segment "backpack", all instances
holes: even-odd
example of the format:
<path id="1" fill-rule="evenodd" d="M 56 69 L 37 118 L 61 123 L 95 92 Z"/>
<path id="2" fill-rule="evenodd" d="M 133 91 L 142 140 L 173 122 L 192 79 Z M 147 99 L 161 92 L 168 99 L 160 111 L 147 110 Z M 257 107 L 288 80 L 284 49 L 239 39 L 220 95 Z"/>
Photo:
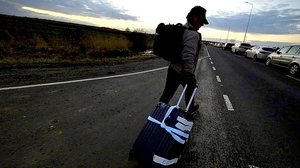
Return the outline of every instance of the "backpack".
<path id="1" fill-rule="evenodd" d="M 154 42 L 153 49 L 154 54 L 165 59 L 165 60 L 175 63 L 173 62 L 178 62 L 182 61 L 182 57 L 181 53 L 183 48 L 183 41 L 182 43 L 184 33 L 187 28 L 183 26 L 183 25 L 179 23 L 175 25 L 174 24 L 170 24 L 166 25 L 164 23 L 160 23 L 157 27 L 156 30 L 156 34 L 154 38 Z"/>

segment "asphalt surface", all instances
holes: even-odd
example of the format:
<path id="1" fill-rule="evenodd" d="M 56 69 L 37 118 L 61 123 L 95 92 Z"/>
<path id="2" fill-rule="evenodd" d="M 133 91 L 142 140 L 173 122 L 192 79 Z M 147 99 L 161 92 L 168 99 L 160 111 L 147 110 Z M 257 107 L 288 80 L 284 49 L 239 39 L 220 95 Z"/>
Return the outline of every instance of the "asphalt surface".
<path id="1" fill-rule="evenodd" d="M 162 91 L 165 75 L 165 71 L 156 71 L 158 72 L 125 77 L 93 81 L 51 86 L 12 90 L 7 90 L 0 92 L 1 126 L 1 146 L 0 163 L 1 167 L 124 167 L 127 163 L 128 153 L 139 131 L 146 121 L 146 116 L 150 113 L 157 101 Z"/>
<path id="2" fill-rule="evenodd" d="M 129 151 L 135 139 L 158 100 L 163 90 L 167 70 L 160 70 L 152 72 L 117 78 L 99 80 L 23 89 L 0 91 L 0 149 L 0 167 L 109 167 L 113 168 L 126 167 L 135 167 L 135 164 L 127 161 Z M 211 46 L 207 46 L 208 53 L 205 46 L 201 54 L 196 75 L 199 83 L 199 89 L 196 96 L 196 101 L 200 106 L 199 112 L 195 117 L 195 125 L 190 139 L 180 161 L 180 167 L 188 168 L 209 167 L 299 167 L 299 140 L 300 82 L 287 76 L 285 70 L 271 67 L 265 67 L 263 63 L 250 60 L 245 58 Z M 233 111 L 225 100 L 224 95 L 228 95 Z M 171 102 L 175 103 L 179 93 L 177 93 Z"/>
<path id="3" fill-rule="evenodd" d="M 286 75 L 286 69 L 273 68 L 265 67 L 263 62 L 254 62 L 239 55 L 232 54 L 228 51 L 224 51 L 218 48 L 208 46 L 208 50 L 212 61 L 210 68 L 214 67 L 213 73 L 208 70 L 202 74 L 209 76 L 219 76 L 221 82 L 216 85 L 217 78 L 210 82 L 206 81 L 207 77 L 199 81 L 203 83 L 202 87 L 207 88 L 203 92 L 208 92 L 207 96 L 210 91 L 211 97 L 207 97 L 207 103 L 212 104 L 212 107 L 206 111 L 200 111 L 200 116 L 193 134 L 194 138 L 189 149 L 195 153 L 191 155 L 191 159 L 196 157 L 195 162 L 188 162 L 186 167 L 258 167 L 299 167 L 299 151 L 300 139 L 299 135 L 300 87 L 300 82 Z M 222 95 L 228 95 L 233 107 L 234 111 L 225 110 L 220 108 Z M 207 86 L 211 84 L 214 86 Z"/>

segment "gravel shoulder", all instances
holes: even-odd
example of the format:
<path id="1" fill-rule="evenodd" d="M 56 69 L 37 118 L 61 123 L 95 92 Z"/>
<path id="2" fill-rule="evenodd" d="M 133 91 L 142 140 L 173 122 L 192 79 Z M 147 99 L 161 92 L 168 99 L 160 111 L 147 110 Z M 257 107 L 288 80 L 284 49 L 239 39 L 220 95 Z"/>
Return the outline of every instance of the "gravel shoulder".
<path id="1" fill-rule="evenodd" d="M 97 77 L 115 75 L 121 74 L 141 71 L 168 66 L 169 63 L 161 58 L 155 57 L 147 60 L 137 61 L 129 61 L 124 63 L 105 65 L 63 65 L 47 66 L 47 65 L 35 67 L 16 67 L 4 68 L 0 69 L 0 87 L 8 87 L 26 85 L 45 83 L 54 82 L 59 82 L 63 81 Z"/>

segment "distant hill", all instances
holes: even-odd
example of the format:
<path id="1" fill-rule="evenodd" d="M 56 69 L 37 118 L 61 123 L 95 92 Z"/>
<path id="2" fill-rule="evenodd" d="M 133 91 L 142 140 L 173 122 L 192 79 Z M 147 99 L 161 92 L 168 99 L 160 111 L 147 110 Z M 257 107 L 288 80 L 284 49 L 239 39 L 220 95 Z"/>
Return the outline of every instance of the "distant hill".
<path id="1" fill-rule="evenodd" d="M 115 29 L 77 24 L 42 19 L 4 15 L 0 14 L 0 61 L 5 61 L 9 60 L 12 62 L 23 62 L 18 58 L 29 59 L 57 60 L 54 62 L 58 62 L 63 60 L 82 59 L 98 59 L 116 57 L 125 57 L 134 55 L 141 51 L 152 48 L 153 40 L 153 35 L 143 33 L 122 31 Z"/>
<path id="2" fill-rule="evenodd" d="M 48 26 L 47 27 L 44 31 L 44 32 L 48 32 L 59 31 L 66 28 L 79 29 L 94 31 L 108 32 L 115 33 L 124 33 L 124 31 L 122 31 L 105 27 L 98 27 L 85 25 L 72 23 L 58 21 L 41 19 L 37 18 L 23 17 L 6 15 L 0 14 L 0 28 L 3 29 L 15 29 L 17 25 L 17 27 L 23 29 L 29 28 L 33 31 L 35 31 L 39 32 L 41 28 L 44 28 L 46 24 Z"/>

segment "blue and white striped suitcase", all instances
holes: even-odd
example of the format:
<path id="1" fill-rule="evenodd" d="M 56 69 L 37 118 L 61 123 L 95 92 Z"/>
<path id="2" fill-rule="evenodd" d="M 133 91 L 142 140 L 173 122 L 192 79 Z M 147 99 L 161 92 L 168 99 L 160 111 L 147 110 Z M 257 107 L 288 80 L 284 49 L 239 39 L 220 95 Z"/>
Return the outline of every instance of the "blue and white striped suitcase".
<path id="1" fill-rule="evenodd" d="M 194 96 L 196 92 L 197 88 L 195 88 L 188 105 L 185 111 L 178 107 L 188 86 L 186 85 L 178 101 L 177 105 L 173 106 L 162 103 L 157 104 L 155 109 L 149 117 L 147 122 L 137 138 L 129 155 L 129 159 L 136 158 L 143 167 L 174 167 L 178 161 L 184 146 L 188 139 L 190 133 L 193 126 L 193 123 L 186 112 L 187 112 Z"/>

